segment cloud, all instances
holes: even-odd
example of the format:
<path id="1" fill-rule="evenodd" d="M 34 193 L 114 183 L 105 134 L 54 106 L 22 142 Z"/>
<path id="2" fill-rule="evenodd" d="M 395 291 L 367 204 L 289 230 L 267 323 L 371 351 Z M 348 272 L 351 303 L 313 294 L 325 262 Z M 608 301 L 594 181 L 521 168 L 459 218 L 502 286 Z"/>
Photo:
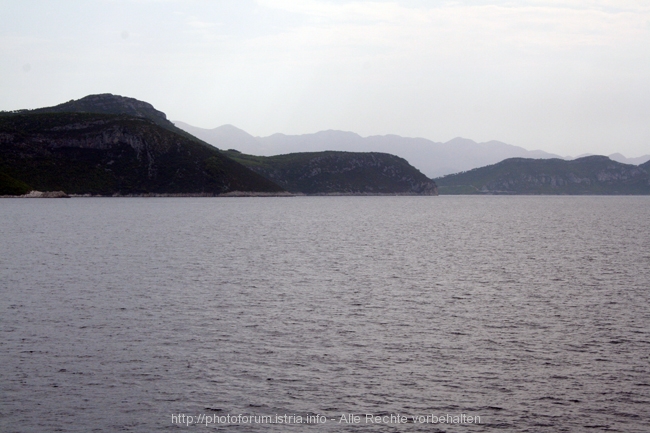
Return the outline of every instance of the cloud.
<path id="1" fill-rule="evenodd" d="M 539 46 L 567 48 L 591 45 L 613 45 L 624 42 L 629 42 L 648 34 L 648 21 L 650 17 L 650 8 L 641 6 L 634 2 L 585 1 L 571 2 L 548 1 L 486 4 L 444 3 L 437 6 L 421 7 L 408 7 L 394 2 L 341 2 L 278 0 L 259 0 L 258 4 L 264 7 L 301 15 L 304 19 L 300 26 L 303 30 L 299 37 L 295 29 L 289 30 L 303 45 L 311 40 L 322 46 L 322 33 L 313 31 L 314 28 L 329 29 L 333 34 L 332 45 L 341 41 L 335 35 L 347 30 L 357 41 L 367 44 L 384 44 L 389 37 L 402 41 L 417 38 L 422 40 L 443 38 L 447 42 L 462 45 L 472 41 L 481 45 L 498 46 L 504 44 L 519 46 Z M 390 32 L 381 37 L 376 33 Z M 365 34 L 366 38 L 358 39 Z"/>
<path id="2" fill-rule="evenodd" d="M 193 18 L 189 20 L 188 19 L 187 23 L 190 27 L 198 29 L 207 29 L 217 27 L 218 24 L 216 23 L 202 21 L 195 18 Z"/>
<path id="3" fill-rule="evenodd" d="M 441 142 L 460 134 L 478 140 L 497 139 L 550 151 L 549 142 L 567 146 L 579 141 L 585 147 L 572 153 L 593 152 L 596 143 L 620 142 L 625 137 L 638 148 L 647 148 L 650 95 L 650 3 L 625 0 L 438 1 L 254 0 L 188 1 L 116 0 L 96 2 L 81 8 L 77 2 L 61 2 L 37 11 L 16 1 L 13 12 L 5 14 L 0 39 L 0 64 L 8 84 L 3 87 L 2 99 L 7 109 L 42 106 L 100 91 L 110 91 L 145 99 L 167 109 L 169 116 L 210 127 L 229 122 L 256 134 L 313 132 L 320 129 L 348 129 L 366 135 L 389 133 L 424 136 Z M 629 155 L 640 151 L 611 148 Z M 25 64 L 33 66 L 28 75 L 22 71 Z M 129 38 L 119 37 L 128 30 Z"/>
<path id="4" fill-rule="evenodd" d="M 267 8 L 280 9 L 289 12 L 317 18 L 341 21 L 392 21 L 400 18 L 402 14 L 406 12 L 411 16 L 412 12 L 396 3 L 384 2 L 354 2 L 336 3 L 313 0 L 298 1 L 294 0 L 258 0 L 259 5 Z"/>

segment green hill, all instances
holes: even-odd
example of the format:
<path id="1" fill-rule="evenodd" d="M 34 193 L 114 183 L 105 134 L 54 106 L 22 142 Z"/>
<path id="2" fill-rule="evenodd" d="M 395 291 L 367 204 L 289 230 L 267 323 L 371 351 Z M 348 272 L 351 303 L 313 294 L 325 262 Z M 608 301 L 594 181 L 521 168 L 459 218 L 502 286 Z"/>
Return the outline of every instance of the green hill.
<path id="1" fill-rule="evenodd" d="M 0 114 L 0 173 L 40 191 L 62 190 L 69 194 L 143 194 L 150 193 L 173 194 L 217 194 L 236 191 L 281 193 L 282 188 L 222 154 L 219 150 L 192 137 L 177 134 L 170 128 L 164 128 L 146 116 L 76 112 L 32 110 Z"/>
<path id="2" fill-rule="evenodd" d="M 435 179 L 441 194 L 650 194 L 650 164 L 646 163 L 639 166 L 618 163 L 604 156 L 591 156 L 569 161 L 558 159 L 533 159 L 515 158 L 507 159 L 499 163 Z"/>
<path id="3" fill-rule="evenodd" d="M 276 183 L 291 192 L 309 194 L 394 194 L 437 195 L 436 184 L 402 158 L 384 153 L 365 153 L 332 151 L 290 154 L 267 157 L 247 155 L 231 150 L 224 153 L 232 158 Z"/>

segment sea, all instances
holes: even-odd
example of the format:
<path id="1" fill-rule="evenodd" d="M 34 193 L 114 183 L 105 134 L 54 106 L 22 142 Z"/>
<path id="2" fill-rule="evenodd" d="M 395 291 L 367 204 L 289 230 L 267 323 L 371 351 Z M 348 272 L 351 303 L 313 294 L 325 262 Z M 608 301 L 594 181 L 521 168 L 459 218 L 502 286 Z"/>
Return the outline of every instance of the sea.
<path id="1" fill-rule="evenodd" d="M 0 200 L 0 432 L 182 432 L 219 431 L 250 432 L 650 432 L 650 196 L 447 196 L 431 197 L 361 197 L 135 198 L 8 199 Z"/>

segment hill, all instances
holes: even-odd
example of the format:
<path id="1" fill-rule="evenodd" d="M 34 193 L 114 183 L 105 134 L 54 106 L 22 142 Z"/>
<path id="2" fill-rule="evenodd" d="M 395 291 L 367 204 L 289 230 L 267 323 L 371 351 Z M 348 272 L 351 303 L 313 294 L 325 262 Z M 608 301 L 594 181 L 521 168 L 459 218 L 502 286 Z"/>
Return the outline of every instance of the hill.
<path id="1" fill-rule="evenodd" d="M 391 135 L 363 137 L 353 132 L 330 130 L 311 134 L 295 135 L 275 134 L 265 137 L 255 137 L 231 125 L 225 125 L 212 129 L 199 128 L 176 120 L 176 125 L 208 143 L 223 149 L 233 148 L 247 154 L 268 156 L 291 153 L 328 151 L 377 152 L 393 154 L 404 158 L 429 177 L 437 177 L 496 163 L 504 159 L 515 157 L 536 158 L 559 158 L 561 156 L 540 151 L 530 151 L 523 148 L 496 141 L 481 143 L 459 137 L 444 143 L 436 142 L 423 138 L 413 138 Z"/>
<path id="2" fill-rule="evenodd" d="M 291 151 L 270 153 L 268 149 L 261 143 L 259 137 L 255 137 L 240 129 L 232 125 L 227 124 L 213 129 L 207 129 L 196 127 L 180 121 L 174 121 L 175 126 L 216 147 L 222 149 L 235 149 L 245 154 L 270 156 L 274 154 L 280 154 L 291 153 Z"/>
<path id="3" fill-rule="evenodd" d="M 55 106 L 39 108 L 32 110 L 18 110 L 17 113 L 90 113 L 124 115 L 147 119 L 161 127 L 183 136 L 188 139 L 201 142 L 201 141 L 191 134 L 184 130 L 175 126 L 172 122 L 168 120 L 165 113 L 154 108 L 152 104 L 132 98 L 106 93 L 86 96 L 77 100 L 72 100 Z"/>
<path id="4" fill-rule="evenodd" d="M 442 177 L 435 179 L 441 194 L 650 194 L 650 162 L 637 166 L 619 163 L 604 156 L 590 156 L 569 161 L 557 159 L 535 159 L 511 158 L 496 164 Z"/>
<path id="5" fill-rule="evenodd" d="M 609 154 L 608 156 L 611 160 L 626 164 L 639 165 L 644 163 L 650 161 L 650 154 L 646 154 L 638 157 L 628 158 L 620 153 Z"/>
<path id="6" fill-rule="evenodd" d="M 381 153 L 364 153 L 328 151 L 324 152 L 297 153 L 268 157 L 247 155 L 230 149 L 227 153 L 232 158 L 276 183 L 291 192 L 310 194 L 392 194 L 437 195 L 437 185 L 403 159 L 393 155 Z"/>
<path id="7" fill-rule="evenodd" d="M 42 191 L 62 190 L 69 194 L 99 194 L 103 195 L 160 193 L 165 194 L 217 194 L 235 191 L 264 192 L 276 193 L 283 190 L 279 186 L 232 160 L 213 147 L 191 137 L 175 133 L 173 129 L 160 126 L 165 117 L 148 110 L 149 104 L 137 102 L 125 113 L 66 112 L 64 104 L 56 109 L 42 109 L 0 114 L 0 169 L 4 185 L 18 192 L 27 187 Z M 100 95 L 103 101 L 129 102 L 130 98 L 114 97 L 110 98 Z M 119 111 L 123 105 L 106 104 L 106 111 Z M 71 103 L 73 109 L 96 109 L 86 105 Z"/>
<path id="8" fill-rule="evenodd" d="M 51 107 L 45 107 L 32 110 L 19 110 L 19 112 L 26 113 L 70 113 L 77 112 L 111 114 L 117 114 L 148 119 L 160 126 L 170 129 L 174 126 L 172 122 L 168 121 L 164 113 L 156 109 L 149 103 L 132 98 L 107 93 L 105 94 L 99 94 L 89 95 L 78 100 L 73 100 Z"/>

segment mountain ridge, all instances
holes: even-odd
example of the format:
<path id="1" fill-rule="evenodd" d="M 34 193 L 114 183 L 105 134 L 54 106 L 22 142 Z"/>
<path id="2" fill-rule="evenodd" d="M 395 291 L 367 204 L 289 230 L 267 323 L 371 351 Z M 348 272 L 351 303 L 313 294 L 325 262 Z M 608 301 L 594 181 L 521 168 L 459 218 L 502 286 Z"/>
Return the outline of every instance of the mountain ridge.
<path id="1" fill-rule="evenodd" d="M 593 194 L 598 195 L 635 194 L 650 194 L 650 161 L 638 166 L 616 162 L 605 156 L 595 155 L 568 161 L 557 159 L 538 159 L 510 158 L 495 164 L 460 173 L 435 178 L 440 194 L 569 194 L 576 195 Z"/>
<path id="2" fill-rule="evenodd" d="M 19 112 L 42 113 L 81 112 L 92 113 L 115 114 L 127 115 L 133 117 L 146 118 L 163 127 L 171 127 L 175 125 L 168 120 L 165 113 L 154 108 L 152 104 L 134 98 L 108 93 L 101 94 L 96 94 L 88 95 L 77 100 L 72 100 L 50 107 L 44 107 L 31 110 L 18 110 Z"/>
<path id="3" fill-rule="evenodd" d="M 378 195 L 394 194 L 405 195 L 438 195 L 436 184 L 402 158 L 389 154 L 373 152 L 347 152 L 333 151 L 294 153 L 267 157 L 242 154 L 232 150 L 226 152 L 230 157 L 281 186 L 290 192 L 306 194 L 333 194 Z"/>
<path id="4" fill-rule="evenodd" d="M 277 133 L 264 137 L 256 137 L 230 124 L 211 129 L 195 127 L 184 122 L 174 121 L 176 125 L 200 138 L 204 141 L 221 148 L 235 149 L 247 154 L 266 156 L 291 153 L 332 150 L 343 151 L 391 153 L 404 158 L 430 178 L 434 178 L 493 164 L 508 158 L 517 157 L 538 159 L 545 158 L 576 159 L 538 150 L 531 150 L 494 140 L 478 143 L 467 138 L 457 137 L 444 143 L 416 137 L 404 137 L 393 134 L 363 137 L 353 132 L 332 130 L 325 130 L 309 134 L 293 135 Z M 650 155 L 633 158 L 626 158 L 622 155 L 612 154 L 611 158 L 620 162 L 636 164 L 650 160 Z"/>
<path id="5" fill-rule="evenodd" d="M 191 140 L 199 142 L 203 145 L 209 146 L 211 145 L 201 140 L 184 130 L 178 127 L 172 122 L 168 120 L 165 113 L 154 108 L 152 104 L 134 98 L 109 93 L 91 94 L 76 100 L 73 99 L 55 106 L 38 108 L 30 110 L 23 109 L 12 112 L 24 114 L 29 113 L 88 113 L 122 115 L 140 118 L 147 119 L 159 126 Z"/>
<path id="6" fill-rule="evenodd" d="M 199 128 L 176 120 L 175 124 L 206 142 L 221 148 L 232 148 L 247 154 L 266 156 L 291 153 L 325 151 L 376 152 L 394 154 L 407 160 L 426 175 L 432 178 L 495 163 L 509 157 L 559 157 L 561 156 L 541 151 L 531 151 L 494 140 L 486 143 L 477 143 L 472 140 L 458 137 L 444 143 L 436 142 L 420 137 L 402 137 L 394 134 L 363 137 L 356 133 L 347 131 L 327 130 L 309 134 L 293 135 L 277 133 L 264 137 L 255 137 L 234 126 L 237 132 L 230 135 L 221 127 L 210 129 Z"/>

